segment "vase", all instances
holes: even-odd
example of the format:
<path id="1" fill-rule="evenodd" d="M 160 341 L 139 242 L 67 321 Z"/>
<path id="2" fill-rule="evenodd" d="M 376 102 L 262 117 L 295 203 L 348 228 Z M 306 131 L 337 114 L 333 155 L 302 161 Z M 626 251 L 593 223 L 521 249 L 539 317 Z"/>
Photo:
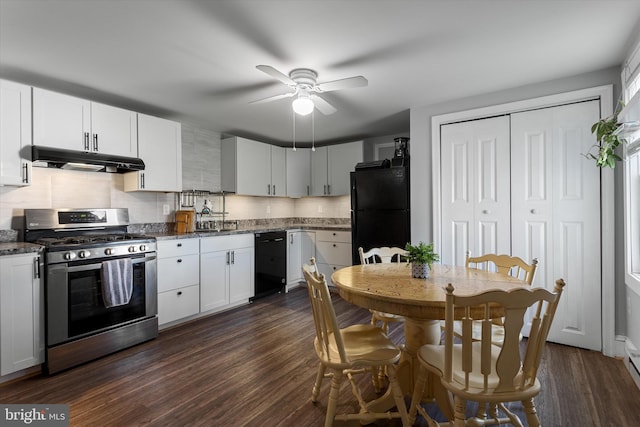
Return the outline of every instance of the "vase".
<path id="1" fill-rule="evenodd" d="M 427 264 L 417 263 L 413 263 L 411 264 L 412 268 L 412 277 L 414 278 L 425 279 L 429 277 L 429 268 Z"/>

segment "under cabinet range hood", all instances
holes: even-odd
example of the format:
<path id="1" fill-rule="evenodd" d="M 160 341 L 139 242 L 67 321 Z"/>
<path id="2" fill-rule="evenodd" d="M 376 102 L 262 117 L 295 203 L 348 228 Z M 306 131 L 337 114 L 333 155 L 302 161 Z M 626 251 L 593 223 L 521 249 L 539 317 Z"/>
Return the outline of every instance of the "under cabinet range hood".
<path id="1" fill-rule="evenodd" d="M 31 154 L 32 156 L 33 166 L 58 168 L 72 170 L 96 171 L 103 172 L 122 173 L 132 171 L 145 170 L 145 163 L 139 158 L 121 156 L 90 152 L 78 151 L 49 147 L 37 146 L 32 146 Z"/>

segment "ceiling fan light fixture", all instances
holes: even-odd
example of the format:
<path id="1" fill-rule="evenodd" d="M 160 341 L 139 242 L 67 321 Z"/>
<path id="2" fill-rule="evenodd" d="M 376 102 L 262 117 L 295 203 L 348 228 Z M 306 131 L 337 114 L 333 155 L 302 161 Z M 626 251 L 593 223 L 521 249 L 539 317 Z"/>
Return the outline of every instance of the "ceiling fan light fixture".
<path id="1" fill-rule="evenodd" d="M 310 99 L 308 95 L 300 94 L 292 103 L 292 107 L 294 112 L 300 115 L 307 115 L 311 113 L 314 108 L 314 102 Z"/>

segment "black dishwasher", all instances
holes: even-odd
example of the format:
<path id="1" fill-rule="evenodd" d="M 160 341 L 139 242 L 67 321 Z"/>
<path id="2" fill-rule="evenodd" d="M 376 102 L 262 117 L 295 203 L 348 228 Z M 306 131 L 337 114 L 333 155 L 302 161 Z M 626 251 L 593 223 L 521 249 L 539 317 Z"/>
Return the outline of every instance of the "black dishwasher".
<path id="1" fill-rule="evenodd" d="M 277 232 L 255 233 L 255 294 L 254 299 L 266 296 L 275 293 L 283 291 L 286 283 L 286 277 L 287 265 L 286 252 L 287 248 L 286 241 L 286 231 L 281 231 Z"/>

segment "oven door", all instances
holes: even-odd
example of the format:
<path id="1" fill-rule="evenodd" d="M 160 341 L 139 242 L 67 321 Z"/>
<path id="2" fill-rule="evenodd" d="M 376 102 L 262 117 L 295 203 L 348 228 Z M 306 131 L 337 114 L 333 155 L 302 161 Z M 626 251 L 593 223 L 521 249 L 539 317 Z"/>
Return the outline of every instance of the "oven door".
<path id="1" fill-rule="evenodd" d="M 93 261 L 64 263 L 47 266 L 46 297 L 47 317 L 47 345 L 51 346 L 100 332 L 128 323 L 157 315 L 157 270 L 155 252 L 131 256 L 133 271 L 133 289 L 131 299 L 128 304 L 106 309 L 102 296 L 101 269 L 103 263 Z"/>

